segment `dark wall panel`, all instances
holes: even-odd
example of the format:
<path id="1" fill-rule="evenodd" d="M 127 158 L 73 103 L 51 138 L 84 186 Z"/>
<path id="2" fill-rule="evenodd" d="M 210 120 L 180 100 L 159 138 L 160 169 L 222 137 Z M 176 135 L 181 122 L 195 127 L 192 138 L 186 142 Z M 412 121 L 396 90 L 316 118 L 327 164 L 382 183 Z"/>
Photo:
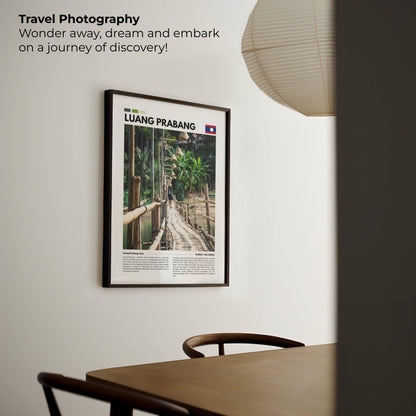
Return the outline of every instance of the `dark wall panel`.
<path id="1" fill-rule="evenodd" d="M 416 117 L 416 0 L 336 0 L 337 68 L 337 146 L 338 222 L 338 338 L 339 342 L 338 365 L 338 416 L 355 415 L 416 415 Z"/>

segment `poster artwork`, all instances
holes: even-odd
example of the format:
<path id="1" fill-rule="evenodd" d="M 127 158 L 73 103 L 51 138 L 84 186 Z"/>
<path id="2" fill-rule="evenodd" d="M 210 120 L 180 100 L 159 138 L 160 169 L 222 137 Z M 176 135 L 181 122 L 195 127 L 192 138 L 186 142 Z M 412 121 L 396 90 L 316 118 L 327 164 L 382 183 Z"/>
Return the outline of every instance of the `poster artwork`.
<path id="1" fill-rule="evenodd" d="M 104 246 L 104 286 L 163 286 L 228 285 L 228 180 L 229 110 L 221 108 L 115 91 L 106 91 L 106 177 L 111 183 L 112 193 L 106 187 L 105 204 L 105 215 L 106 220 Z M 111 153 L 111 165 L 108 157 Z"/>

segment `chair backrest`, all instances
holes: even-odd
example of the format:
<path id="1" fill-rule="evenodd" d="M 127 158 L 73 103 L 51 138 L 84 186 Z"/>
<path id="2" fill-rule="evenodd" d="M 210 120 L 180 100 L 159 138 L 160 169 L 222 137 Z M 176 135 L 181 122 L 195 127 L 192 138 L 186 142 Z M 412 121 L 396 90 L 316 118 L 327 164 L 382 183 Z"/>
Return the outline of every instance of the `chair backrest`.
<path id="1" fill-rule="evenodd" d="M 152 414 L 167 416 L 190 415 L 190 412 L 186 409 L 164 400 L 155 398 L 149 395 L 142 393 L 125 391 L 121 389 L 100 384 L 67 377 L 57 374 L 43 372 L 38 374 L 38 380 L 42 385 L 48 405 L 49 411 L 51 416 L 61 416 L 59 408 L 52 389 L 57 389 L 106 402 L 110 403 L 110 416 L 131 416 L 133 409 L 143 410 Z"/>
<path id="2" fill-rule="evenodd" d="M 195 347 L 214 344 L 218 344 L 219 351 L 219 355 L 224 355 L 224 344 L 231 344 L 240 343 L 266 345 L 283 348 L 287 348 L 304 346 L 304 344 L 300 342 L 292 340 L 269 335 L 245 333 L 217 333 L 213 334 L 206 334 L 194 336 L 185 340 L 182 346 L 185 354 L 192 358 L 206 357 L 204 354 L 194 349 Z"/>

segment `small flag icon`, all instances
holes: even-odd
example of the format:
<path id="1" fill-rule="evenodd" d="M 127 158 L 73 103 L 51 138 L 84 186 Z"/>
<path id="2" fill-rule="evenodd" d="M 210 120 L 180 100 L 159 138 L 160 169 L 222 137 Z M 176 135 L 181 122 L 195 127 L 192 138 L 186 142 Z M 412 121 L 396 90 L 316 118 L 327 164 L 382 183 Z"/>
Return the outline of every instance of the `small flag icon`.
<path id="1" fill-rule="evenodd" d="M 205 133 L 210 134 L 216 134 L 216 126 L 212 125 L 205 125 Z"/>

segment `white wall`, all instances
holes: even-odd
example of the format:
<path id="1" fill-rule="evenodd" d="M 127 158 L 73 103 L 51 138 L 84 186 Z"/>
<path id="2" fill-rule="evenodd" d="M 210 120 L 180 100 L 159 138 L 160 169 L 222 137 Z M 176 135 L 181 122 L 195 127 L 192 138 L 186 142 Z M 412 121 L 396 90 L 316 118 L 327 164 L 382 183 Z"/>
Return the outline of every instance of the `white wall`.
<path id="1" fill-rule="evenodd" d="M 81 378 L 90 369 L 186 358 L 180 349 L 182 341 L 193 334 L 217 331 L 246 331 L 275 334 L 313 344 L 333 342 L 335 338 L 334 141 L 334 120 L 330 118 L 307 118 L 276 103 L 263 94 L 250 79 L 240 52 L 240 38 L 255 0 L 202 0 L 105 2 L 98 0 L 63 2 L 53 1 L 7 1 L 1 0 L 1 135 L 0 164 L 1 232 L 0 249 L 1 263 L 0 311 L 1 327 L 0 414 L 11 415 L 45 415 L 47 409 L 35 376 L 41 370 L 54 371 Z M 231 205 L 230 288 L 101 289 L 103 166 L 103 90 L 111 88 L 228 107 L 232 108 L 231 155 Z M 168 54 L 154 56 L 136 55 L 68 56 L 24 55 L 18 53 L 18 13 L 43 15 L 51 12 L 81 14 L 141 14 L 143 28 L 194 27 L 219 28 L 220 40 L 170 40 Z M 76 414 L 73 398 L 67 398 L 65 404 Z M 93 406 L 89 414 L 100 414 L 101 407 Z"/>

